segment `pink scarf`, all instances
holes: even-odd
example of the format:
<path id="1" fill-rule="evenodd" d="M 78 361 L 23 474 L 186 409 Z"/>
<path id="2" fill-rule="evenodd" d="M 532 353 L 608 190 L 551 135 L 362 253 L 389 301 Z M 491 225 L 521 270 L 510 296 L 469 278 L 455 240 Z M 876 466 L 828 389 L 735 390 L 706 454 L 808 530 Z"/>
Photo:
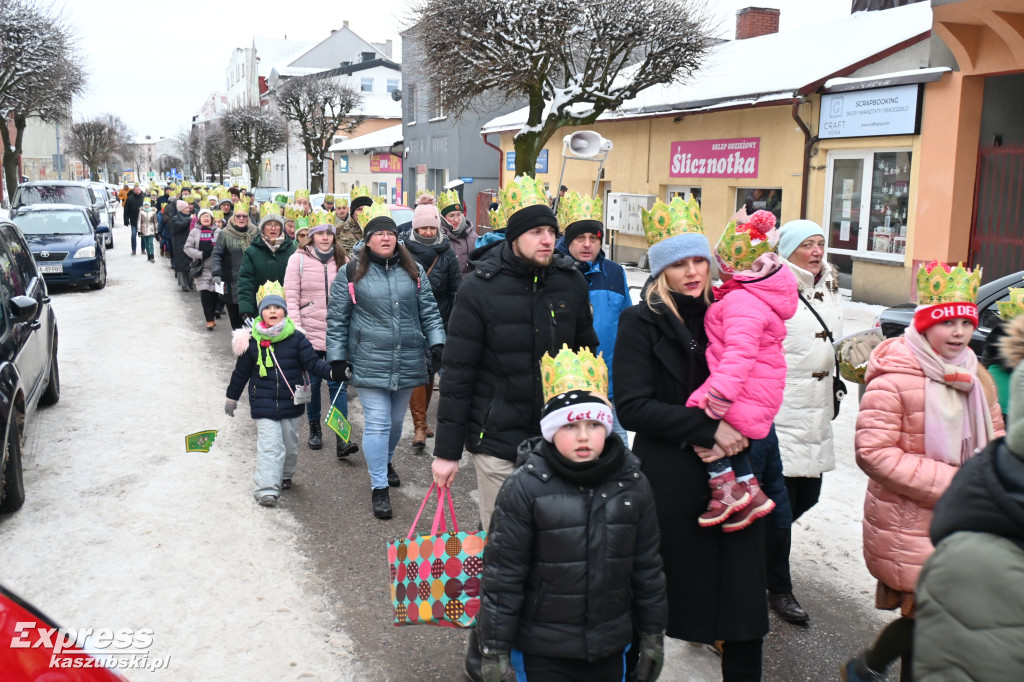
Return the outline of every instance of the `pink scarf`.
<path id="1" fill-rule="evenodd" d="M 927 379 L 925 390 L 925 454 L 928 458 L 955 466 L 960 466 L 991 440 L 994 433 L 990 414 L 983 391 L 977 378 L 978 361 L 974 351 L 966 347 L 950 362 L 938 355 L 923 336 L 911 325 L 904 334 L 906 344 L 919 363 Z"/>

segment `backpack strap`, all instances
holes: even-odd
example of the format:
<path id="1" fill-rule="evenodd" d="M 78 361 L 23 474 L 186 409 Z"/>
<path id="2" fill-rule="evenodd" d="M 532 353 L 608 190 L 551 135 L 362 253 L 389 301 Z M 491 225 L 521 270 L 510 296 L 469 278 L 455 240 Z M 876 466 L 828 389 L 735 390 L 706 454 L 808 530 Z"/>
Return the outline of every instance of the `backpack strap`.
<path id="1" fill-rule="evenodd" d="M 357 262 L 353 259 L 348 262 L 345 267 L 345 271 L 348 282 L 348 289 L 353 305 L 357 304 L 354 285 L 352 280 L 357 268 Z"/>

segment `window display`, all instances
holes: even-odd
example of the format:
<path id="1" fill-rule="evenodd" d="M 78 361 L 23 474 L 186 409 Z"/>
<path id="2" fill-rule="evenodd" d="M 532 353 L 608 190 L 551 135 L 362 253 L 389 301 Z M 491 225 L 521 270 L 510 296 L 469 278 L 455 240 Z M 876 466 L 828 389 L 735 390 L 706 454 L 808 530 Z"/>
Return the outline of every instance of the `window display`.
<path id="1" fill-rule="evenodd" d="M 745 205 L 748 216 L 758 210 L 767 210 L 773 213 L 776 219 L 776 224 L 781 226 L 782 188 L 737 188 L 736 210 Z"/>
<path id="2" fill-rule="evenodd" d="M 872 174 L 870 222 L 871 239 L 867 249 L 873 253 L 905 254 L 908 207 L 911 151 L 895 152 L 875 153 Z"/>

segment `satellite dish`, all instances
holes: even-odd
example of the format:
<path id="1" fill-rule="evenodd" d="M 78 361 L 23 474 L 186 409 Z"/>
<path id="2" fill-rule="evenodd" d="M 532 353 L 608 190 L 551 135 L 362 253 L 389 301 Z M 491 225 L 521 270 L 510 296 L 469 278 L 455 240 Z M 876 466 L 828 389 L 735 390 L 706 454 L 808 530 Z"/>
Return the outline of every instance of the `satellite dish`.
<path id="1" fill-rule="evenodd" d="M 604 138 L 598 133 L 591 131 L 579 131 L 563 137 L 563 154 L 567 153 L 580 158 L 589 158 L 612 149 L 612 142 Z"/>
<path id="2" fill-rule="evenodd" d="M 391 92 L 391 98 L 395 101 L 401 101 L 402 95 L 401 90 L 396 88 L 396 89 Z"/>

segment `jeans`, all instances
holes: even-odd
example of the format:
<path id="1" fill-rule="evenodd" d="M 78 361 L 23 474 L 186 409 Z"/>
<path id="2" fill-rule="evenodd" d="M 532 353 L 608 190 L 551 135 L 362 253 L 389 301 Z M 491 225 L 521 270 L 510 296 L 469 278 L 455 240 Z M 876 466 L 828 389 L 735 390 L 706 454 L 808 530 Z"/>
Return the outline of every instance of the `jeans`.
<path id="1" fill-rule="evenodd" d="M 131 236 L 130 240 L 131 248 L 133 254 L 137 251 L 137 240 L 138 230 L 137 223 L 138 221 L 136 217 L 135 219 L 131 220 Z"/>
<path id="2" fill-rule="evenodd" d="M 309 421 L 320 421 L 322 416 L 321 405 L 321 385 L 324 380 L 319 376 L 310 373 L 311 399 L 307 406 L 307 417 Z M 342 388 L 335 404 L 344 416 L 348 419 L 348 399 L 347 386 Z M 329 399 L 333 400 L 336 393 L 341 383 L 330 380 L 327 380 Z M 315 351 L 321 359 L 325 359 L 326 351 Z"/>
<path id="3" fill-rule="evenodd" d="M 265 495 L 280 496 L 282 479 L 293 477 L 297 466 L 298 446 L 297 429 L 301 418 L 297 417 L 283 420 L 264 419 L 256 419 L 257 431 L 257 460 L 254 478 L 254 498 L 258 500 Z"/>
<path id="4" fill-rule="evenodd" d="M 404 418 L 413 388 L 409 388 L 392 391 L 381 389 L 360 387 L 358 393 L 363 409 L 364 424 L 363 435 L 363 447 L 372 489 L 388 489 L 387 467 L 392 461 L 395 449 L 401 437 Z"/>
<path id="5" fill-rule="evenodd" d="M 149 257 L 153 257 L 154 253 L 154 235 L 150 235 L 146 236 L 141 236 L 142 248 L 146 253 Z"/>
<path id="6" fill-rule="evenodd" d="M 620 436 L 624 444 L 628 449 L 629 445 L 628 433 L 622 426 L 618 419 L 614 406 L 612 410 L 613 414 L 613 432 Z"/>

